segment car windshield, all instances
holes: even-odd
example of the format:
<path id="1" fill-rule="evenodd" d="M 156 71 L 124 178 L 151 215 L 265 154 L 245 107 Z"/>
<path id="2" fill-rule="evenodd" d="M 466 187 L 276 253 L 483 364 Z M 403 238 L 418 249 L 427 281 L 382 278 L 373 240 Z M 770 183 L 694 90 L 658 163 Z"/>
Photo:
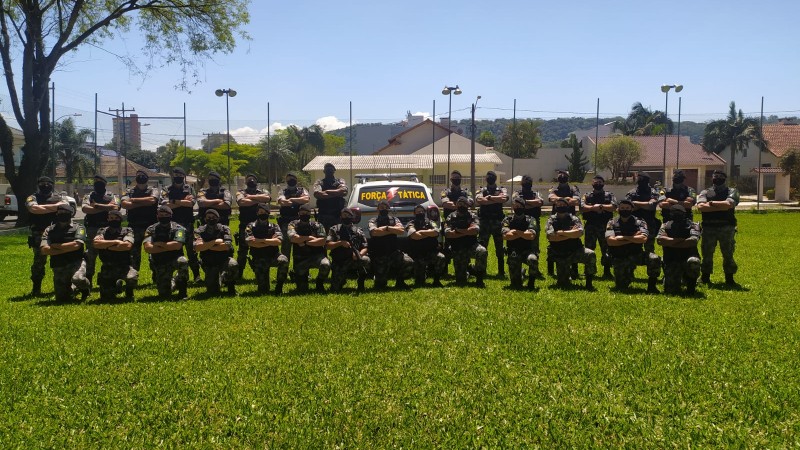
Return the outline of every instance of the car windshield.
<path id="1" fill-rule="evenodd" d="M 370 207 L 376 207 L 381 200 L 388 200 L 392 207 L 400 207 L 415 206 L 429 200 L 427 193 L 423 186 L 380 186 L 364 187 L 359 191 L 357 203 Z"/>

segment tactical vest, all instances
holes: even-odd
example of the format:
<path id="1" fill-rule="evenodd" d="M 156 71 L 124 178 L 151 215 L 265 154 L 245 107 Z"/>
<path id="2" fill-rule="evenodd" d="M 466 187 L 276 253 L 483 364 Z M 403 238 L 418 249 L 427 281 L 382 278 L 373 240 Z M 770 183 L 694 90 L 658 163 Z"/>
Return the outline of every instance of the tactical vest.
<path id="1" fill-rule="evenodd" d="M 563 184 L 563 185 L 559 183 L 554 189 L 553 193 L 557 196 L 561 198 L 573 198 L 578 192 L 574 187 L 568 184 Z M 571 210 L 570 213 L 574 215 L 578 212 L 576 206 L 571 206 Z"/>
<path id="2" fill-rule="evenodd" d="M 515 214 L 509 217 L 508 226 L 510 230 L 528 231 L 529 229 L 531 217 L 524 214 L 519 216 Z M 533 241 L 530 241 L 523 238 L 519 238 L 514 240 L 506 241 L 506 245 L 509 250 L 513 250 L 518 253 L 523 252 L 527 253 L 533 250 Z"/>
<path id="3" fill-rule="evenodd" d="M 317 207 L 320 214 L 329 215 L 334 215 L 338 216 L 343 208 L 345 207 L 345 201 L 344 197 L 333 197 L 335 198 L 319 199 L 317 201 Z M 330 180 L 323 177 L 321 185 L 323 191 L 339 189 L 341 185 L 338 179 L 334 179 Z"/>
<path id="4" fill-rule="evenodd" d="M 691 248 L 685 248 L 663 247 L 663 260 L 665 263 L 670 262 L 684 262 L 691 257 L 700 257 L 696 245 Z M 691 229 L 692 223 L 687 219 L 683 224 L 683 226 L 677 226 L 674 221 L 669 222 L 664 225 L 664 229 L 668 237 L 673 238 L 681 238 L 685 239 L 691 237 Z"/>
<path id="5" fill-rule="evenodd" d="M 734 207 L 725 211 L 706 212 L 702 212 L 702 227 L 720 227 L 732 225 L 734 226 L 738 223 L 735 214 Z M 723 188 L 711 187 L 706 192 L 706 198 L 709 202 L 714 201 L 725 201 L 728 197 L 730 188 L 726 186 Z"/>
<path id="6" fill-rule="evenodd" d="M 48 234 L 49 244 L 61 244 L 73 242 L 77 240 L 79 232 L 85 232 L 81 226 L 75 223 L 71 223 L 68 227 L 61 227 L 57 225 L 51 225 Z M 84 257 L 84 250 L 77 250 L 70 252 L 50 256 L 50 268 L 58 268 L 67 266 L 74 262 L 79 261 Z"/>
<path id="7" fill-rule="evenodd" d="M 483 219 L 490 219 L 499 220 L 503 218 L 503 203 L 491 203 L 493 204 L 479 206 L 479 217 Z M 484 197 L 488 195 L 494 196 L 502 192 L 499 186 L 495 186 L 489 187 L 489 186 L 482 188 L 481 193 Z"/>
<path id="8" fill-rule="evenodd" d="M 332 229 L 338 238 L 338 242 L 349 242 L 352 248 L 338 247 L 330 251 L 330 255 L 334 261 L 350 260 L 354 252 L 358 252 L 363 248 L 364 248 L 363 235 L 359 235 L 357 226 L 340 224 L 341 225 L 334 225 Z"/>
<path id="9" fill-rule="evenodd" d="M 108 211 L 102 211 L 94 213 L 86 214 L 84 220 L 85 226 L 94 228 L 105 227 L 108 225 Z M 107 191 L 102 195 L 93 190 L 89 195 L 90 203 L 107 205 L 113 202 L 113 192 Z"/>
<path id="10" fill-rule="evenodd" d="M 113 251 L 106 249 L 100 249 L 98 252 L 98 256 L 103 264 L 124 265 L 130 265 L 131 251 Z M 126 227 L 115 228 L 108 227 L 100 229 L 97 234 L 101 236 L 103 240 L 123 240 L 132 230 Z M 102 232 L 102 236 L 98 233 Z"/>
<path id="11" fill-rule="evenodd" d="M 602 212 L 597 212 L 593 211 L 589 212 L 583 212 L 582 214 L 587 223 L 594 226 L 605 226 L 613 216 L 612 212 L 603 210 Z M 599 204 L 604 205 L 608 205 L 612 204 L 611 199 L 611 193 L 604 191 L 597 192 L 593 190 L 592 192 L 585 195 L 585 204 L 590 205 L 590 206 Z"/>
<path id="12" fill-rule="evenodd" d="M 295 232 L 300 236 L 318 236 L 317 232 L 322 225 L 317 222 L 304 222 L 298 219 L 299 220 L 293 222 Z M 314 247 L 306 245 L 302 246 L 293 243 L 293 255 L 298 258 L 304 258 L 324 254 L 325 252 L 324 246 L 320 247 Z"/>
<path id="13" fill-rule="evenodd" d="M 177 223 L 187 227 L 191 228 L 194 221 L 193 207 L 182 206 L 178 207 L 172 208 L 173 212 L 172 220 Z M 167 189 L 168 200 L 183 200 L 189 196 L 191 196 L 191 189 L 189 186 L 184 184 L 183 186 L 177 187 L 171 184 Z"/>
<path id="14" fill-rule="evenodd" d="M 399 249 L 398 236 L 394 234 L 388 234 L 388 235 L 377 237 L 371 237 L 371 241 L 367 251 L 371 257 L 378 257 L 387 256 Z M 380 217 L 380 216 L 375 219 L 375 224 L 377 227 L 392 226 L 396 226 L 400 221 L 394 217 Z"/>
<path id="15" fill-rule="evenodd" d="M 532 189 L 528 191 L 522 189 L 517 191 L 517 195 L 527 201 L 536 199 L 537 197 L 536 193 Z M 541 207 L 536 207 L 530 208 L 526 207 L 524 211 L 525 211 L 525 215 L 530 216 L 534 218 L 538 221 L 541 216 Z"/>
<path id="16" fill-rule="evenodd" d="M 147 229 L 152 230 L 151 242 L 168 242 L 176 240 L 175 235 L 178 229 L 176 225 L 178 224 L 174 221 L 166 226 L 159 224 L 152 225 Z M 183 255 L 182 247 L 180 250 L 170 251 L 150 255 L 152 262 L 156 264 L 163 264 L 174 261 Z M 190 237 L 185 237 L 190 239 Z"/>
<path id="17" fill-rule="evenodd" d="M 619 217 L 612 221 L 612 227 L 616 236 L 634 236 L 640 229 L 636 216 L 630 216 L 628 220 L 624 222 Z M 622 257 L 641 254 L 643 250 L 643 244 L 631 244 L 619 246 L 608 246 L 608 251 L 611 256 L 616 257 Z"/>
<path id="18" fill-rule="evenodd" d="M 690 192 L 687 186 L 682 186 L 678 188 L 673 187 L 673 188 L 665 192 L 665 198 L 672 199 L 682 202 L 690 197 Z M 671 213 L 669 208 L 665 209 L 662 209 L 662 215 L 664 222 L 671 221 Z M 686 214 L 688 218 L 692 219 L 692 214 L 691 210 L 687 209 Z"/>
<path id="19" fill-rule="evenodd" d="M 158 205 L 158 198 L 152 205 L 144 206 L 127 210 L 127 220 L 128 226 L 139 228 L 145 228 L 157 222 L 156 216 Z M 144 190 L 140 190 L 136 187 L 128 189 L 127 196 L 132 199 L 139 198 L 154 197 L 154 187 L 147 186 Z M 179 208 L 176 208 L 173 212 L 173 217 L 177 216 Z"/>
<path id="20" fill-rule="evenodd" d="M 449 215 L 447 219 L 448 227 L 452 229 L 466 229 L 474 222 L 472 214 L 468 214 L 464 216 L 459 215 L 457 211 Z M 454 239 L 446 239 L 452 250 L 459 250 L 471 248 L 477 241 L 477 236 L 471 235 L 473 236 L 464 236 Z"/>
<path id="21" fill-rule="evenodd" d="M 637 202 L 650 202 L 653 198 L 653 190 L 649 186 L 646 188 L 642 188 L 638 187 L 635 189 L 628 192 L 627 197 L 629 200 Z M 646 222 L 650 226 L 656 222 L 655 210 L 637 209 L 633 214 Z"/>
<path id="22" fill-rule="evenodd" d="M 565 255 L 570 254 L 582 248 L 583 246 L 579 237 L 573 239 L 569 239 L 557 242 L 549 241 L 549 250 L 555 254 Z M 572 215 L 568 215 L 564 219 L 560 219 L 554 214 L 551 218 L 554 231 L 567 231 L 571 230 L 573 226 Z"/>
<path id="23" fill-rule="evenodd" d="M 247 224 L 252 222 L 256 220 L 257 216 L 258 204 L 243 207 L 241 205 L 239 208 L 240 228 L 244 228 Z M 238 191 L 244 194 L 253 195 L 260 195 L 264 194 L 264 191 L 257 189 L 252 189 L 248 188 L 240 191 Z"/>
<path id="24" fill-rule="evenodd" d="M 287 222 L 298 218 L 301 205 L 298 203 L 293 203 L 289 206 L 281 206 L 279 210 L 280 219 Z M 281 192 L 286 200 L 300 197 L 304 190 L 297 186 L 292 187 L 287 187 Z"/>
<path id="25" fill-rule="evenodd" d="M 231 209 L 220 209 L 205 207 L 199 207 L 199 215 L 201 223 L 205 223 L 205 213 L 210 209 L 214 209 L 220 214 L 219 224 L 228 225 L 231 213 Z M 214 190 L 208 189 L 204 190 L 205 198 L 209 200 L 224 200 L 226 189 L 220 186 L 219 189 Z"/>
<path id="26" fill-rule="evenodd" d="M 42 233 L 49 226 L 55 222 L 57 212 L 55 211 L 45 214 L 29 214 L 31 224 L 30 227 L 31 231 Z M 41 205 L 54 204 L 61 202 L 62 200 L 61 196 L 53 192 L 46 194 L 37 191 L 34 195 L 36 199 L 37 204 Z"/>
<path id="27" fill-rule="evenodd" d="M 465 196 L 465 191 L 459 187 L 458 189 L 450 187 L 445 192 L 447 199 L 455 204 L 460 197 Z M 446 208 L 448 209 L 443 209 L 444 217 L 447 218 L 452 213 L 456 211 L 456 209 L 452 209 Z"/>
<path id="28" fill-rule="evenodd" d="M 274 237 L 276 230 L 276 226 L 270 222 L 263 223 L 259 220 L 256 220 L 249 226 L 253 237 L 259 239 L 271 239 Z M 251 246 L 249 250 L 251 254 L 254 258 L 273 258 L 277 256 L 279 251 L 279 247 L 272 246 L 256 248 Z"/>
<path id="29" fill-rule="evenodd" d="M 204 243 L 218 239 L 224 239 L 226 235 L 231 233 L 225 231 L 227 227 L 219 223 L 214 228 L 209 225 L 203 225 L 198 228 L 195 233 L 200 235 Z M 200 252 L 200 257 L 203 265 L 217 265 L 222 264 L 227 261 L 231 251 L 216 251 L 208 249 Z"/>
<path id="30" fill-rule="evenodd" d="M 434 237 L 428 237 L 418 240 L 408 239 L 408 246 L 409 254 L 412 258 L 425 257 L 434 254 L 438 251 L 438 239 Z M 414 219 L 413 225 L 416 231 L 430 230 L 433 229 L 433 224 L 429 219 L 425 218 L 421 221 Z"/>

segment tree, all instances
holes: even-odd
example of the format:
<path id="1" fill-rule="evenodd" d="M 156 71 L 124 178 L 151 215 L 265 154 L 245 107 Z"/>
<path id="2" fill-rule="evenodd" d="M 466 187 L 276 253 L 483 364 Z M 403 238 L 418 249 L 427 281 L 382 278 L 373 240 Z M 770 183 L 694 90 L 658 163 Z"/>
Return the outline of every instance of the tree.
<path id="1" fill-rule="evenodd" d="M 171 161 L 176 158 L 179 153 L 183 154 L 183 140 L 170 139 L 164 146 L 159 146 L 156 151 L 156 166 L 160 172 L 169 173 Z"/>
<path id="2" fill-rule="evenodd" d="M 215 149 L 223 145 L 227 145 L 228 139 L 228 135 L 224 133 L 211 133 L 205 138 L 201 139 L 201 148 L 207 153 L 211 153 Z M 233 136 L 230 136 L 230 141 L 231 145 L 238 143 Z"/>
<path id="3" fill-rule="evenodd" d="M 340 155 L 344 154 L 346 139 L 343 137 L 334 135 L 326 132 L 323 136 L 324 142 L 324 148 L 323 155 L 333 156 Z"/>
<path id="4" fill-rule="evenodd" d="M 95 169 L 95 158 L 94 151 L 86 147 L 87 141 L 95 136 L 90 129 L 76 129 L 72 118 L 67 118 L 61 122 L 57 122 L 53 130 L 53 148 L 54 164 L 60 163 L 64 165 L 67 190 L 71 192 L 71 186 L 76 180 L 81 183 L 93 176 Z"/>
<path id="5" fill-rule="evenodd" d="M 294 153 L 287 147 L 287 130 L 279 130 L 269 140 L 265 137 L 260 140 L 259 145 L 261 148 L 261 156 L 269 173 L 266 178 L 270 184 L 277 184 L 281 183 L 286 173 L 296 168 L 296 158 Z"/>
<path id="6" fill-rule="evenodd" d="M 779 166 L 785 173 L 789 174 L 792 186 L 796 189 L 800 187 L 800 149 L 789 149 L 781 158 L 779 162 Z"/>
<path id="7" fill-rule="evenodd" d="M 71 1 L 27 0 L 23 1 L 0 1 L 0 52 L 8 90 L 10 107 L 25 139 L 20 166 L 15 168 L 12 146 L 2 146 L 2 155 L 7 177 L 18 198 L 24 199 L 35 191 L 37 179 L 47 165 L 49 157 L 48 146 L 51 132 L 49 83 L 52 74 L 64 56 L 84 45 L 102 46 L 102 42 L 137 27 L 144 38 L 145 44 L 141 51 L 145 67 L 137 70 L 142 74 L 164 64 L 178 64 L 183 75 L 177 86 L 186 89 L 190 79 L 198 80 L 203 63 L 217 53 L 229 53 L 234 49 L 237 38 L 249 39 L 241 27 L 249 22 L 247 7 L 250 0 L 201 0 L 189 2 L 182 0 L 75 0 Z M 28 212 L 22 208 L 18 217 L 18 225 L 28 224 Z M 128 66 L 137 71 L 135 59 L 122 57 Z"/>
<path id="8" fill-rule="evenodd" d="M 741 109 L 737 113 L 734 101 L 731 101 L 727 118 L 710 122 L 706 127 L 702 142 L 702 146 L 706 152 L 718 153 L 729 147 L 731 152 L 729 169 L 730 179 L 734 180 L 739 177 L 738 168 L 735 164 L 736 155 L 741 152 L 752 142 L 762 151 L 766 151 L 766 143 L 762 137 L 758 120 L 749 117 L 745 118 Z"/>
<path id="9" fill-rule="evenodd" d="M 643 106 L 639 101 L 632 105 L 631 111 L 626 119 L 619 119 L 614 121 L 612 125 L 612 130 L 622 132 L 623 135 L 629 136 L 633 135 L 640 136 L 651 136 L 664 134 L 665 127 L 667 134 L 671 134 L 674 126 L 672 120 L 668 119 L 663 112 L 657 110 L 653 111 Z"/>
<path id="10" fill-rule="evenodd" d="M 484 130 L 486 131 L 481 132 L 479 136 L 476 140 L 479 143 L 487 147 L 495 147 L 496 142 L 496 138 L 494 134 L 488 130 Z"/>
<path id="11" fill-rule="evenodd" d="M 197 150 L 187 149 L 186 156 L 181 152 L 171 161 L 170 166 L 173 167 L 178 166 L 184 169 L 187 174 L 196 176 L 198 179 L 198 184 L 202 186 L 209 171 L 208 169 L 209 155 L 202 150 Z"/>
<path id="12" fill-rule="evenodd" d="M 622 179 L 623 182 L 626 179 L 631 167 L 643 158 L 643 152 L 640 143 L 628 136 L 614 136 L 599 145 L 597 151 L 597 159 L 596 164 L 599 169 L 608 169 L 611 173 L 611 180 Z"/>
<path id="13" fill-rule="evenodd" d="M 565 158 L 569 161 L 568 169 L 570 176 L 570 181 L 578 182 L 582 182 L 587 172 L 586 166 L 589 162 L 582 149 L 582 142 L 578 141 L 575 134 L 570 134 L 569 140 L 567 142 L 573 151 L 569 156 L 565 155 Z"/>
<path id="14" fill-rule="evenodd" d="M 323 154 L 325 148 L 324 131 L 319 125 L 313 125 L 309 127 L 299 128 L 291 124 L 287 129 L 286 142 L 288 147 L 295 155 L 300 170 L 312 159 L 316 156 Z"/>
<path id="15" fill-rule="evenodd" d="M 520 120 L 516 124 L 510 123 L 504 131 L 500 142 L 499 151 L 513 158 L 535 158 L 538 150 L 541 146 L 541 138 L 539 129 L 540 121 L 528 120 Z"/>
<path id="16" fill-rule="evenodd" d="M 157 157 L 156 153 L 151 151 L 138 149 L 132 149 L 127 152 L 127 154 L 123 153 L 127 159 L 143 166 L 147 168 L 157 168 Z"/>

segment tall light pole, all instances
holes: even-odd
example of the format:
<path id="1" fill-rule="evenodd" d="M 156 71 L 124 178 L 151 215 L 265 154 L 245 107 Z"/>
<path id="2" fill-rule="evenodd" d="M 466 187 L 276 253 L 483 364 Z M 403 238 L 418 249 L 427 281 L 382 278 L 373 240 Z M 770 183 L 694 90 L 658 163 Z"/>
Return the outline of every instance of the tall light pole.
<path id="1" fill-rule="evenodd" d="M 662 182 L 665 187 L 666 185 L 666 163 L 667 143 L 668 125 L 667 127 L 668 113 L 668 94 L 670 90 L 674 88 L 676 93 L 682 92 L 683 85 L 668 85 L 666 84 L 661 86 L 661 91 L 665 93 L 665 109 L 664 116 L 665 114 L 664 135 L 663 160 L 662 171 Z"/>
<path id="2" fill-rule="evenodd" d="M 442 91 L 442 94 L 449 96 L 449 102 L 448 125 L 448 147 L 447 170 L 445 177 L 447 177 L 450 175 L 450 164 L 451 142 L 452 126 L 451 122 L 452 104 L 452 95 L 454 94 L 459 96 L 462 92 L 457 84 L 455 87 L 451 87 L 445 86 Z"/>
<path id="3" fill-rule="evenodd" d="M 680 144 L 681 130 L 681 107 L 682 97 L 679 97 L 678 116 L 678 125 L 677 136 L 676 159 L 676 169 L 680 168 L 679 167 Z"/>
<path id="4" fill-rule="evenodd" d="M 229 112 L 229 97 L 235 97 L 237 93 L 235 90 L 228 88 L 230 89 L 217 89 L 215 92 L 216 96 L 221 97 L 225 94 L 226 100 L 226 123 L 227 145 L 227 162 L 228 176 L 227 174 L 228 182 L 228 190 L 231 191 L 231 174 L 230 151 L 230 135 Z"/>
<path id="5" fill-rule="evenodd" d="M 475 101 L 471 107 L 471 157 L 470 161 L 471 167 L 471 192 L 475 193 L 475 149 L 476 133 L 475 114 L 478 102 L 482 97 L 478 95 Z"/>

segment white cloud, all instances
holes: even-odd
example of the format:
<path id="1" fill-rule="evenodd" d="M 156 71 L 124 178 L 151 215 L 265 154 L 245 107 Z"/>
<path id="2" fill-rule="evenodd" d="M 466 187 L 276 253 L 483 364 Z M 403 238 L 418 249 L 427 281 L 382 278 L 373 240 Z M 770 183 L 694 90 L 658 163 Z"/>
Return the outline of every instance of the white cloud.
<path id="1" fill-rule="evenodd" d="M 340 121 L 334 116 L 326 116 L 320 118 L 316 120 L 315 124 L 320 126 L 326 131 L 330 131 L 340 129 L 350 125 L 346 122 Z"/>
<path id="2" fill-rule="evenodd" d="M 247 144 L 253 144 L 258 142 L 261 136 L 261 131 L 255 129 L 251 127 L 242 127 L 235 129 L 231 130 L 230 134 L 238 143 Z"/>
<path id="3" fill-rule="evenodd" d="M 429 119 L 431 118 L 431 114 L 428 112 L 416 112 L 411 114 L 414 116 L 423 116 L 424 119 Z"/>

